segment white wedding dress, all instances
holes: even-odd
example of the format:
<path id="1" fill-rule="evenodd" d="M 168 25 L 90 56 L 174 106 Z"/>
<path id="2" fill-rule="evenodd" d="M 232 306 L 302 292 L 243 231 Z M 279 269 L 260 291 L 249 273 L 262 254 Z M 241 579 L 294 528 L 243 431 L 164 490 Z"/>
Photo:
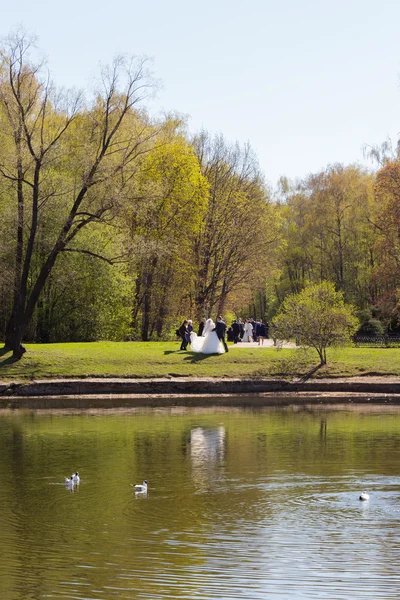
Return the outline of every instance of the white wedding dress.
<path id="1" fill-rule="evenodd" d="M 197 334 L 193 332 L 190 333 L 191 349 L 193 352 L 205 354 L 222 354 L 225 352 L 223 344 L 219 339 L 215 331 L 214 332 L 215 325 L 211 318 L 206 320 L 202 336 L 197 336 Z"/>
<path id="2" fill-rule="evenodd" d="M 244 334 L 242 340 L 242 342 L 248 342 L 250 341 L 250 337 L 252 337 L 253 333 L 253 327 L 250 322 L 247 322 L 244 326 Z"/>

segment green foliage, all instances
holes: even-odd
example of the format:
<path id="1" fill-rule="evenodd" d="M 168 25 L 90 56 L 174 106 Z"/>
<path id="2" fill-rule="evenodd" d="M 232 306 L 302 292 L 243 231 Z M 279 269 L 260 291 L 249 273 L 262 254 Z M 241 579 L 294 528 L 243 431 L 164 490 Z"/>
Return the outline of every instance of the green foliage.
<path id="1" fill-rule="evenodd" d="M 324 282 L 320 284 L 310 285 L 297 295 L 292 295 L 286 298 L 282 305 L 279 313 L 273 323 L 274 336 L 281 340 L 295 338 L 298 343 L 315 348 L 320 358 L 321 364 L 326 364 L 326 350 L 329 346 L 344 344 L 350 341 L 351 337 L 357 329 L 358 325 L 354 307 L 344 304 L 343 292 L 336 292 L 333 284 L 329 282 Z"/>
<path id="2" fill-rule="evenodd" d="M 364 335 L 383 335 L 385 330 L 383 324 L 377 319 L 372 318 L 363 322 L 357 331 L 357 334 Z"/>
<path id="3" fill-rule="evenodd" d="M 184 138 L 172 126 L 166 139 L 148 154 L 132 185 L 133 201 L 124 214 L 123 226 L 132 232 L 130 243 L 132 244 L 131 272 L 134 272 L 135 293 L 133 301 L 133 336 L 146 340 L 155 337 L 160 338 L 173 327 L 174 318 L 182 311 L 181 301 L 189 291 L 195 273 L 193 267 L 193 241 L 201 227 L 208 198 L 208 182 L 201 172 L 199 163 L 192 148 Z"/>
<path id="4" fill-rule="evenodd" d="M 379 319 L 374 316 L 376 311 L 374 306 L 369 308 L 362 310 L 358 312 L 358 316 L 360 323 L 360 325 L 356 333 L 360 335 L 383 335 L 385 331 L 385 327 Z"/>
<path id="5" fill-rule="evenodd" d="M 333 281 L 337 288 L 344 292 L 345 300 L 363 308 L 368 304 L 375 292 L 372 281 L 373 269 L 376 259 L 374 248 L 376 233 L 372 222 L 375 209 L 375 202 L 373 191 L 374 180 L 372 175 L 356 166 L 345 166 L 338 164 L 329 167 L 319 173 L 313 174 L 291 186 L 281 186 L 281 214 L 284 221 L 283 232 L 285 242 L 281 250 L 280 264 L 281 270 L 274 278 L 275 286 L 271 296 L 276 296 L 279 304 L 288 293 L 299 293 L 306 285 L 323 280 Z"/>
<path id="6" fill-rule="evenodd" d="M 204 131 L 190 140 L 183 123 L 174 117 L 158 122 L 136 107 L 142 96 L 134 91 L 149 89 L 153 84 L 142 62 L 136 71 L 124 61 L 117 61 L 102 73 L 101 91 L 88 103 L 79 95 L 57 92 L 29 57 L 29 38 L 10 37 L 0 52 L 0 238 L 8 241 L 0 246 L 0 336 L 17 338 L 17 320 L 27 340 L 166 339 L 184 316 L 200 319 L 205 313 L 262 317 L 272 320 L 286 297 L 322 280 L 331 281 L 349 303 L 369 312 L 368 317 L 359 313 L 362 326 L 359 332 L 380 333 L 384 323 L 388 329 L 397 328 L 400 313 L 399 238 L 400 161 L 387 159 L 376 176 L 357 166 L 336 164 L 294 183 L 282 176 L 275 197 L 265 182 L 251 147 L 228 143 L 221 135 L 212 138 Z M 379 308 L 377 316 L 367 308 L 369 304 Z M 336 333 L 326 346 L 340 341 Z M 316 349 L 325 356 L 320 343 Z"/>

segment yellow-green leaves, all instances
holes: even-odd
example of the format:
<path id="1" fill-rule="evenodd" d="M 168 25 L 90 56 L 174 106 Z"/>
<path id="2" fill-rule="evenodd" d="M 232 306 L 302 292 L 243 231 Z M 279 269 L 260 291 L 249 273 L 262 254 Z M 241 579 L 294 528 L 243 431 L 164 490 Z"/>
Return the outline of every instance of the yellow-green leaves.
<path id="1" fill-rule="evenodd" d="M 297 343 L 315 348 L 320 358 L 322 364 L 326 364 L 326 350 L 329 346 L 347 343 L 355 332 L 359 324 L 355 314 L 354 306 L 344 304 L 343 293 L 335 291 L 334 283 L 325 281 L 319 284 L 309 285 L 296 295 L 291 295 L 286 298 L 273 322 L 273 336 L 282 340 L 295 339 Z"/>

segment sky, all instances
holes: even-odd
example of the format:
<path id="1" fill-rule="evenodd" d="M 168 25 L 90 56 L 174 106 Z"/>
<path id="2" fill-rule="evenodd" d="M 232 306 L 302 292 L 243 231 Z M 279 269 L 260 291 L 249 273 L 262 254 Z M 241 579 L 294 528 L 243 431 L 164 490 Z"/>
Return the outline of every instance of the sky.
<path id="1" fill-rule="evenodd" d="M 196 3 L 189 0 L 150 1 L 122 0 L 71 0 L 67 3 L 52 3 L 47 0 L 19 0 L 1 7 L 0 37 L 6 36 L 19 25 L 38 37 L 37 44 L 47 61 L 53 79 L 60 86 L 91 89 L 102 64 L 109 64 L 118 53 L 152 57 L 152 71 L 163 84 L 149 106 L 151 113 L 177 112 L 186 118 L 189 132 L 194 133 L 203 128 L 212 133 L 222 133 L 229 142 L 250 143 L 257 156 L 266 180 L 274 186 L 281 175 L 294 179 L 318 172 L 333 163 L 357 163 L 375 168 L 364 156 L 364 147 L 378 145 L 390 137 L 395 144 L 400 130 L 400 0 L 338 0 L 334 2 L 323 0 L 251 0 L 247 3 L 236 0 L 205 0 Z"/>

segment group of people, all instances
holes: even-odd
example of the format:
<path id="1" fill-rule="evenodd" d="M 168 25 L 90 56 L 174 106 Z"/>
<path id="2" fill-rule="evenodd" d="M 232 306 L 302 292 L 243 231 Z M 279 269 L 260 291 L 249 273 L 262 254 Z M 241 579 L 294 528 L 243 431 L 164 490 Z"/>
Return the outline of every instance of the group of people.
<path id="1" fill-rule="evenodd" d="M 228 341 L 233 341 L 235 344 L 241 341 L 245 342 L 258 341 L 259 345 L 264 343 L 264 339 L 268 338 L 268 325 L 261 320 L 247 319 L 244 323 L 239 319 L 235 319 L 228 330 L 225 322 L 222 316 L 218 316 L 215 324 L 211 318 L 208 319 L 204 318 L 200 322 L 197 334 L 194 330 L 192 319 L 184 320 L 182 324 L 176 331 L 177 336 L 181 339 L 181 343 L 180 350 L 186 350 L 189 344 L 193 352 L 208 354 L 228 352 L 228 348 L 225 338 L 226 332 L 228 337 Z"/>
<path id="2" fill-rule="evenodd" d="M 186 350 L 189 343 L 192 351 L 205 354 L 212 354 L 217 353 L 221 354 L 228 351 L 228 347 L 225 339 L 226 331 L 226 323 L 220 315 L 215 324 L 211 318 L 203 318 L 199 325 L 198 333 L 194 332 L 192 320 L 185 320 L 176 332 L 181 339 L 180 350 Z"/>
<path id="3" fill-rule="evenodd" d="M 235 319 L 227 331 L 228 341 L 233 341 L 234 343 L 243 342 L 256 342 L 260 345 L 264 345 L 264 339 L 268 339 L 268 324 L 261 319 L 256 320 L 254 319 L 246 319 L 243 323 L 241 319 Z"/>

